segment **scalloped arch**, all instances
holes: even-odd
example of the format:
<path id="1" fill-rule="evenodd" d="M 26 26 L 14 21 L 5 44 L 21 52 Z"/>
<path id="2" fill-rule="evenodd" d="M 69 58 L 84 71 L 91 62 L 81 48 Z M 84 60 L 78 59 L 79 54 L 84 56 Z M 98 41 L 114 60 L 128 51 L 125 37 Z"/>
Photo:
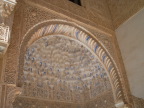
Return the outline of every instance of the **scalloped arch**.
<path id="1" fill-rule="evenodd" d="M 118 73 L 118 69 L 117 69 L 115 64 L 110 55 L 103 46 L 95 37 L 95 36 L 83 28 L 78 26 L 74 24 L 63 21 L 48 21 L 38 24 L 34 27 L 28 31 L 23 40 L 21 44 L 20 53 L 19 66 L 18 75 L 17 86 L 22 86 L 23 82 L 23 67 L 24 55 L 26 51 L 27 48 L 35 41 L 40 38 L 44 36 L 55 35 L 64 35 L 79 41 L 85 45 L 92 51 L 94 52 L 94 53 L 99 59 L 105 67 L 110 80 L 113 92 L 115 102 L 123 101 L 125 100 L 123 92 L 119 74 Z"/>

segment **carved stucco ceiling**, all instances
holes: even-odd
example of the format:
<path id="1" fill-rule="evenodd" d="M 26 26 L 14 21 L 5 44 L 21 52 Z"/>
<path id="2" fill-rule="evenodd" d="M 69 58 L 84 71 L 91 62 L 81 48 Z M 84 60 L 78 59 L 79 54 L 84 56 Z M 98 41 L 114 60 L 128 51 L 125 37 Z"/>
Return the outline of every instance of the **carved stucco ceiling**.
<path id="1" fill-rule="evenodd" d="M 97 57 L 88 50 L 85 46 L 78 42 L 69 38 L 67 38 L 64 36 L 48 36 L 39 39 L 32 44 L 27 50 L 26 55 L 25 53 L 24 68 L 23 70 L 24 74 L 24 80 L 23 91 L 22 95 L 33 97 L 45 98 L 51 100 L 69 101 L 72 102 L 74 101 L 79 102 L 84 102 L 84 100 L 94 99 L 98 96 L 110 90 L 111 90 L 111 88 L 109 80 L 105 70 L 103 66 Z"/>

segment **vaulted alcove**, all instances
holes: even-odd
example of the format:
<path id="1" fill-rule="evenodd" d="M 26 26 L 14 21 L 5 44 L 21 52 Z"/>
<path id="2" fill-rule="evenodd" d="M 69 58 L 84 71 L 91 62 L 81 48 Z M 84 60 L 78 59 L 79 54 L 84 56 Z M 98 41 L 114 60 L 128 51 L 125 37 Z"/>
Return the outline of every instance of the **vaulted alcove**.
<path id="1" fill-rule="evenodd" d="M 90 108 L 95 105 L 100 106 L 106 106 L 110 108 L 114 107 L 114 102 L 111 85 L 108 77 L 106 71 L 107 71 L 98 58 L 87 48 L 79 42 L 64 36 L 60 36 L 48 36 L 41 38 L 37 40 L 27 49 L 24 60 L 23 75 L 24 81 L 22 93 L 20 96 L 29 100 L 29 98 L 42 99 L 50 103 L 41 106 L 46 107 L 51 106 L 51 108 L 56 108 L 49 102 L 60 104 L 62 101 L 65 105 L 70 104 L 72 107 L 74 103 L 75 105 L 80 107 L 85 106 L 85 108 Z M 21 102 L 24 108 L 25 103 Z M 32 102 L 28 107 L 33 106 Z M 40 108 L 41 103 L 37 104 Z M 94 105 L 89 105 L 90 103 L 94 103 Z M 63 105 L 61 108 L 65 107 L 67 106 Z M 102 101 L 101 98 L 106 98 Z M 15 104 L 18 105 L 20 104 Z"/>

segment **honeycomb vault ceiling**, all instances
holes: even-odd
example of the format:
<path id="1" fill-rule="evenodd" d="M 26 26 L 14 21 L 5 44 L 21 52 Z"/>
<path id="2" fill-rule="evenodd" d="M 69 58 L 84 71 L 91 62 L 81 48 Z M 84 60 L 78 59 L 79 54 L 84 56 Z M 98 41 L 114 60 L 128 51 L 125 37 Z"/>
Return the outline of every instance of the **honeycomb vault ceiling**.
<path id="1" fill-rule="evenodd" d="M 67 38 L 63 36 L 48 36 L 39 39 L 32 44 L 27 50 L 26 55 L 25 53 L 24 68 L 23 67 L 24 76 L 23 74 L 24 80 L 23 91 L 21 95 L 21 96 L 26 98 L 45 99 L 45 101 L 63 102 L 66 103 L 77 104 L 84 105 L 85 102 L 89 103 L 89 104 L 95 100 L 99 100 L 100 95 L 104 97 L 108 94 L 111 99 L 107 99 L 101 100 L 105 103 L 109 102 L 110 106 L 114 106 L 113 102 L 114 103 L 111 90 L 111 86 L 105 69 L 98 58 L 91 52 L 85 46 L 78 42 L 69 38 Z M 97 104 L 93 105 L 97 107 Z M 19 97 L 17 101 L 20 100 Z"/>

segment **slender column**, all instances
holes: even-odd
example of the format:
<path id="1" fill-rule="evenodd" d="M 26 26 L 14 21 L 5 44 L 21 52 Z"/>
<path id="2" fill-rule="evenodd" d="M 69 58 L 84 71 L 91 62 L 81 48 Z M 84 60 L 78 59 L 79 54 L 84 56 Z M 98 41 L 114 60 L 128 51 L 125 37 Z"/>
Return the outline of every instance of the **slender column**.
<path id="1" fill-rule="evenodd" d="M 13 18 L 14 14 L 13 10 L 16 3 L 16 1 L 14 0 L 0 0 L 0 61 L 1 59 L 0 64 L 0 108 L 12 108 L 12 103 L 16 95 L 20 93 L 20 89 L 18 88 L 14 85 L 10 85 L 6 84 L 1 81 L 1 78 L 3 74 L 3 70 L 5 67 L 4 62 L 5 58 L 4 54 L 5 54 L 9 45 L 10 37 L 11 28 L 13 23 Z"/>

